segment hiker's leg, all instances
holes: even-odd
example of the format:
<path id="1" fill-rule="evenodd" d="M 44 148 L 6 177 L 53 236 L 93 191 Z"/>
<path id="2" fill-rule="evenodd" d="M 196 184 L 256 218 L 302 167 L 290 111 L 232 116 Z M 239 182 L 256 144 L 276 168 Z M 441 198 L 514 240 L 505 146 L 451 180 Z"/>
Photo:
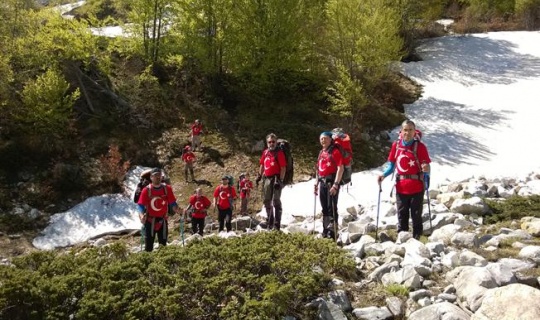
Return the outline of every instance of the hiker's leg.
<path id="1" fill-rule="evenodd" d="M 196 234 L 198 230 L 197 229 L 198 226 L 197 221 L 199 219 L 195 218 L 192 218 L 191 222 L 192 228 L 192 234 Z"/>
<path id="2" fill-rule="evenodd" d="M 327 185 L 324 181 L 320 181 L 318 191 L 319 189 L 319 197 L 322 210 L 323 218 L 323 231 L 322 233 L 323 237 L 326 237 L 328 233 L 328 227 L 331 222 L 331 211 L 330 206 L 328 189 Z"/>
<path id="3" fill-rule="evenodd" d="M 275 218 L 274 224 L 276 229 L 279 231 L 280 229 L 280 225 L 282 213 L 282 203 L 280 197 L 281 199 L 281 189 L 276 189 L 278 190 L 274 190 L 273 201 L 274 212 Z"/>
<path id="4" fill-rule="evenodd" d="M 333 226 L 329 227 L 329 231 L 330 237 L 336 240 L 339 217 L 337 206 L 338 202 L 339 195 L 339 191 L 338 189 L 336 193 L 334 196 L 330 196 L 330 207 L 332 211 L 332 225 Z"/>
<path id="5" fill-rule="evenodd" d="M 188 179 L 188 163 L 185 163 L 184 168 L 184 172 L 185 180 L 187 183 Z"/>
<path id="6" fill-rule="evenodd" d="M 151 223 L 150 222 L 146 222 L 145 225 L 145 251 L 150 252 L 153 250 L 154 236 L 155 236 L 151 229 L 152 227 Z"/>
<path id="7" fill-rule="evenodd" d="M 200 136 L 198 135 L 193 135 L 192 139 L 192 143 L 193 151 L 195 151 L 199 146 L 200 148 Z"/>
<path id="8" fill-rule="evenodd" d="M 225 218 L 226 214 L 224 210 L 218 209 L 218 216 L 219 228 L 218 232 L 220 232 L 224 230 L 224 228 Z"/>
<path id="9" fill-rule="evenodd" d="M 193 181 L 195 180 L 194 175 L 194 170 L 193 165 L 191 162 L 189 170 L 191 175 L 191 177 Z"/>
<path id="10" fill-rule="evenodd" d="M 398 220 L 398 233 L 402 231 L 409 231 L 409 223 L 410 201 L 410 196 L 404 194 L 396 193 L 396 201 Z"/>
<path id="11" fill-rule="evenodd" d="M 203 218 L 197 218 L 198 222 L 198 232 L 202 237 L 203 235 L 205 224 L 205 219 Z"/>
<path id="12" fill-rule="evenodd" d="M 273 179 L 265 177 L 263 179 L 263 194 L 264 198 L 263 202 L 267 215 L 267 219 L 268 229 L 272 229 L 274 225 L 274 214 L 272 205 L 273 187 L 273 182 L 272 184 Z"/>
<path id="13" fill-rule="evenodd" d="M 158 238 L 158 243 L 160 244 L 160 248 L 161 246 L 165 246 L 167 245 L 168 231 L 168 223 L 166 219 L 162 219 L 160 229 L 156 231 Z"/>
<path id="14" fill-rule="evenodd" d="M 423 222 L 422 218 L 423 208 L 423 201 L 424 193 L 420 192 L 411 196 L 410 207 L 410 211 L 412 220 L 413 230 L 413 236 L 415 239 L 419 239 L 423 232 Z"/>
<path id="15" fill-rule="evenodd" d="M 226 215 L 225 220 L 225 225 L 227 232 L 230 232 L 232 229 L 232 208 L 228 208 L 230 209 L 227 209 L 225 215 Z"/>
<path id="16" fill-rule="evenodd" d="M 245 198 L 241 198 L 241 205 L 240 214 L 242 215 L 247 214 L 247 197 L 243 197 Z"/>

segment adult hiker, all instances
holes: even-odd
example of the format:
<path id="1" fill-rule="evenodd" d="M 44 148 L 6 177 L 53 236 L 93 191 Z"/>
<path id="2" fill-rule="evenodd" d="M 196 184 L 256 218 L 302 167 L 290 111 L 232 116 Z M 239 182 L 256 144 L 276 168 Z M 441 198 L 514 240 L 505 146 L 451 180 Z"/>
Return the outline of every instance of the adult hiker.
<path id="1" fill-rule="evenodd" d="M 151 183 L 142 190 L 138 203 L 139 219 L 144 226 L 145 234 L 145 250 L 149 252 L 153 250 L 153 244 L 157 233 L 159 245 L 166 246 L 167 242 L 168 230 L 167 226 L 168 214 L 170 209 L 177 213 L 183 210 L 176 204 L 176 198 L 170 185 L 162 183 L 162 172 L 160 168 L 153 168 L 150 175 Z"/>
<path id="2" fill-rule="evenodd" d="M 396 169 L 396 200 L 398 219 L 398 232 L 403 231 L 409 231 L 409 215 L 412 219 L 413 231 L 413 237 L 418 240 L 423 232 L 422 210 L 423 206 L 424 184 L 424 174 L 429 175 L 430 169 L 430 159 L 427 148 L 415 135 L 417 136 L 416 127 L 413 121 L 409 120 L 405 120 L 401 126 L 400 139 L 393 143 L 388 157 L 386 168 L 382 174 L 378 178 L 379 184 Z"/>
<path id="3" fill-rule="evenodd" d="M 197 148 L 201 148 L 201 135 L 204 134 L 202 122 L 198 119 L 196 119 L 194 123 L 191 127 L 191 131 L 190 138 L 192 145 L 193 151 L 196 151 Z"/>
<path id="4" fill-rule="evenodd" d="M 237 197 L 236 189 L 231 184 L 232 180 L 230 176 L 222 176 L 222 184 L 216 187 L 213 195 L 214 197 L 214 204 L 218 209 L 218 214 L 219 232 L 224 231 L 224 226 L 229 233 L 232 229 L 232 217 L 234 206 L 234 202 Z"/>
<path id="5" fill-rule="evenodd" d="M 207 197 L 203 195 L 203 192 L 201 188 L 197 188 L 194 194 L 190 197 L 189 202 L 189 206 L 192 211 L 191 220 L 193 233 L 199 233 L 202 237 L 205 225 L 205 219 L 207 215 L 207 210 L 211 205 L 211 201 Z"/>
<path id="6" fill-rule="evenodd" d="M 276 148 L 277 144 L 277 136 L 273 133 L 271 133 L 266 136 L 267 149 L 264 150 L 260 159 L 260 167 L 257 179 L 256 178 L 257 185 L 262 179 L 263 183 L 262 188 L 263 198 L 263 202 L 267 215 L 268 230 L 277 229 L 279 232 L 282 213 L 281 193 L 283 184 L 282 182 L 285 176 L 287 163 L 284 152 Z"/>
<path id="7" fill-rule="evenodd" d="M 188 170 L 191 176 L 191 181 L 195 181 L 194 174 L 194 164 L 196 157 L 194 153 L 192 152 L 191 148 L 189 145 L 185 146 L 181 158 L 184 163 L 184 171 L 185 181 L 188 182 Z"/>
<path id="8" fill-rule="evenodd" d="M 239 183 L 240 195 L 241 203 L 240 214 L 243 215 L 247 215 L 248 213 L 248 205 L 251 193 L 251 191 L 253 188 L 253 183 L 250 179 L 250 177 L 249 173 L 245 173 L 243 178 Z"/>
<path id="9" fill-rule="evenodd" d="M 317 159 L 317 180 L 314 186 L 314 193 L 319 195 L 323 216 L 323 231 L 322 236 L 325 238 L 331 238 L 335 240 L 337 236 L 338 216 L 337 206 L 341 181 L 344 170 L 342 154 L 338 148 L 334 146 L 331 132 L 322 132 L 319 138 L 320 143 L 322 148 Z"/>

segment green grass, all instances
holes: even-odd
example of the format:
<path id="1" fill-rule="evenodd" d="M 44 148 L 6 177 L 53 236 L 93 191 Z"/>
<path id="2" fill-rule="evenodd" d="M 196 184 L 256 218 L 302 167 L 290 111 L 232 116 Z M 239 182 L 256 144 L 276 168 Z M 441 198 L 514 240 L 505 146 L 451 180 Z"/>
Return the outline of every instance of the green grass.
<path id="1" fill-rule="evenodd" d="M 491 214 L 485 217 L 485 224 L 493 224 L 505 221 L 518 220 L 526 216 L 540 217 L 540 195 L 533 195 L 528 197 L 513 196 L 505 201 L 495 201 L 486 199 L 487 204 L 491 210 Z"/>

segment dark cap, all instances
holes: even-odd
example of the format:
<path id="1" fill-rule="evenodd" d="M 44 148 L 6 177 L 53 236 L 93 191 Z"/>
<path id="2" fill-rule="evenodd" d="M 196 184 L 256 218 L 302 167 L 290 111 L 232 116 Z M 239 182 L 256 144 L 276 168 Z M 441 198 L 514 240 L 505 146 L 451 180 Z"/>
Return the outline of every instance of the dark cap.
<path id="1" fill-rule="evenodd" d="M 162 172 L 161 169 L 156 167 L 157 168 L 153 168 L 151 172 L 151 175 L 158 174 L 160 174 L 161 176 Z"/>
<path id="2" fill-rule="evenodd" d="M 330 138 L 332 138 L 332 132 L 326 131 L 324 132 L 323 133 L 322 131 L 321 136 L 326 136 Z"/>
<path id="3" fill-rule="evenodd" d="M 223 175 L 222 180 L 228 180 L 226 181 L 230 182 L 229 179 L 229 177 L 228 176 L 224 176 Z"/>

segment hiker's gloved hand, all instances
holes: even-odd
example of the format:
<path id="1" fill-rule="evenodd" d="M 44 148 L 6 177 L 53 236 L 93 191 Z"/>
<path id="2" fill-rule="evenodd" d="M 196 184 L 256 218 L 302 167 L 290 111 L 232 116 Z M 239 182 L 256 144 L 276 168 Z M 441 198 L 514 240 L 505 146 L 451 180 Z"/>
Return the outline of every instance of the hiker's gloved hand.
<path id="1" fill-rule="evenodd" d="M 318 186 L 317 182 L 314 186 L 314 193 L 317 197 L 318 193 Z"/>
<path id="2" fill-rule="evenodd" d="M 429 189 L 430 183 L 430 177 L 429 173 L 424 173 L 424 182 L 426 189 Z"/>
<path id="3" fill-rule="evenodd" d="M 377 180 L 379 185 L 381 185 L 381 184 L 385 177 L 383 175 L 379 175 L 381 176 L 378 176 Z"/>
<path id="4" fill-rule="evenodd" d="M 276 190 L 280 190 L 282 187 L 282 183 L 280 179 L 275 179 L 274 185 L 274 189 Z"/>
<path id="5" fill-rule="evenodd" d="M 260 181 L 261 181 L 262 177 L 263 176 L 259 173 L 257 176 L 256 180 L 254 181 L 256 181 L 256 185 L 258 186 Z"/>

